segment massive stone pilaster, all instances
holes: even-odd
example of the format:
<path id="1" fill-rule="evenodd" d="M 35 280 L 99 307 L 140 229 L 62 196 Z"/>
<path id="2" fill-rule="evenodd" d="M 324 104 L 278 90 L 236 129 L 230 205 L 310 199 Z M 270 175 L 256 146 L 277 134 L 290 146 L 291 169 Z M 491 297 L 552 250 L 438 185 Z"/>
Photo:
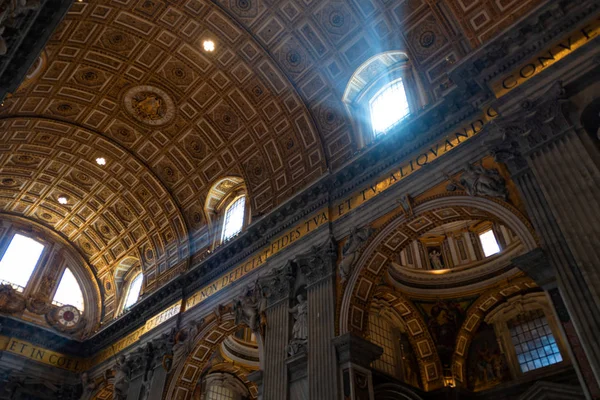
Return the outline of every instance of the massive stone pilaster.
<path id="1" fill-rule="evenodd" d="M 342 399 L 358 400 L 359 399 L 367 399 L 374 400 L 372 377 L 370 365 L 373 361 L 380 357 L 383 352 L 382 348 L 352 333 L 347 333 L 334 339 L 333 341 L 337 351 L 338 360 L 342 383 Z"/>
<path id="2" fill-rule="evenodd" d="M 310 253 L 297 257 L 296 261 L 302 273 L 306 279 L 308 303 L 308 370 L 309 400 L 338 399 L 338 382 L 335 349 L 331 340 L 335 337 L 335 265 L 336 253 L 334 244 L 330 238 L 324 244 L 318 247 L 313 247 Z"/>
<path id="3" fill-rule="evenodd" d="M 569 120 L 569 104 L 560 85 L 556 85 L 536 99 L 523 102 L 520 110 L 512 115 L 501 117 L 492 126 L 491 148 L 496 159 L 507 163 L 513 179 L 525 202 L 529 216 L 539 236 L 550 266 L 556 273 L 560 293 L 568 310 L 596 380 L 600 383 L 600 347 L 596 337 L 600 329 L 599 273 L 597 267 L 600 263 L 600 248 L 596 245 L 600 220 L 600 172 L 595 161 L 599 156 L 596 148 L 586 147 L 581 137 L 582 133 Z"/>
<path id="4" fill-rule="evenodd" d="M 290 292 L 294 284 L 295 276 L 295 269 L 293 263 L 289 262 L 282 267 L 274 269 L 270 274 L 261 280 L 261 285 L 268 302 L 266 312 L 267 325 L 264 340 L 264 359 L 262 363 L 263 370 L 262 377 L 262 389 L 258 387 L 263 399 L 267 400 L 274 399 L 287 399 L 288 385 L 288 377 L 286 371 L 286 362 L 289 331 L 289 302 Z"/>

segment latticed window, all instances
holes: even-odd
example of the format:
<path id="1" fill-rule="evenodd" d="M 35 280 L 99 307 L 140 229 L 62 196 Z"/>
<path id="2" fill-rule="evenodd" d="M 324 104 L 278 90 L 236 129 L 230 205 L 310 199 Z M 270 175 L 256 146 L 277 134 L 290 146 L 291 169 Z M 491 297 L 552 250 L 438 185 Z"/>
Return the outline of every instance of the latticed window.
<path id="1" fill-rule="evenodd" d="M 208 400 L 234 400 L 235 398 L 233 390 L 227 387 L 216 385 L 212 385 L 208 388 L 205 399 Z"/>
<path id="2" fill-rule="evenodd" d="M 234 201 L 227 207 L 224 220 L 222 236 L 221 241 L 225 241 L 231 238 L 237 234 L 242 230 L 244 221 L 245 201 L 245 196 L 241 196 Z"/>
<path id="3" fill-rule="evenodd" d="M 385 133 L 409 115 L 410 111 L 409 104 L 404 84 L 402 79 L 399 79 L 386 86 L 371 99 L 370 104 L 370 112 L 373 131 L 375 136 L 378 136 Z"/>
<path id="4" fill-rule="evenodd" d="M 64 305 L 73 305 L 81 311 L 84 311 L 84 301 L 81 289 L 75 277 L 69 268 L 66 268 L 63 273 L 60 282 L 53 299 L 53 304 L 61 306 Z"/>
<path id="5" fill-rule="evenodd" d="M 138 301 L 142 285 L 143 276 L 140 272 L 130 283 L 128 291 L 126 300 L 123 307 L 125 310 L 132 306 Z"/>
<path id="6" fill-rule="evenodd" d="M 525 314 L 521 315 L 509 321 L 508 325 L 520 368 L 523 373 L 557 363 L 563 360 L 556 341 L 546 318 L 542 310 L 536 310 Z"/>
<path id="7" fill-rule="evenodd" d="M 374 368 L 391 376 L 396 376 L 396 371 L 397 361 L 396 350 L 394 346 L 394 339 L 391 326 L 386 319 L 372 313 L 369 314 L 369 326 L 370 340 L 384 349 L 381 357 L 373 362 L 373 366 Z"/>
<path id="8" fill-rule="evenodd" d="M 17 291 L 23 291 L 27 285 L 44 249 L 44 245 L 31 238 L 19 234 L 15 234 L 10 243 L 0 262 L 0 282 L 11 284 Z"/>

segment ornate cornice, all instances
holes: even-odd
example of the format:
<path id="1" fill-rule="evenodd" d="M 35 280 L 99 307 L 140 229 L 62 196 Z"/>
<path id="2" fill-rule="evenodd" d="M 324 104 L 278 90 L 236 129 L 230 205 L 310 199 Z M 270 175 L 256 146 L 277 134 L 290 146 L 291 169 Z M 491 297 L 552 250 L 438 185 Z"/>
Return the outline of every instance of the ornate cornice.
<path id="1" fill-rule="evenodd" d="M 452 80 L 460 87 L 471 87 L 478 86 L 489 98 L 493 97 L 487 86 L 488 82 L 527 59 L 543 48 L 555 42 L 557 38 L 572 30 L 584 21 L 595 14 L 600 8 L 598 1 L 586 0 L 579 1 L 561 0 L 549 2 L 513 27 L 507 32 L 499 36 L 464 60 L 449 74 Z"/>

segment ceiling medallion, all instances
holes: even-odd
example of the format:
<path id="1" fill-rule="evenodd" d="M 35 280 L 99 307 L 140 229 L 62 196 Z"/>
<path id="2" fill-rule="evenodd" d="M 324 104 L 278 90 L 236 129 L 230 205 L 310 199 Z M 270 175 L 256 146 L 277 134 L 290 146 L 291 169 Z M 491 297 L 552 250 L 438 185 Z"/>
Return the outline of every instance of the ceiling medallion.
<path id="1" fill-rule="evenodd" d="M 158 88 L 151 86 L 138 86 L 127 91 L 124 97 L 124 104 L 127 111 L 137 120 L 143 123 L 154 126 L 158 125 L 162 125 L 170 121 L 174 117 L 175 109 L 173 101 L 166 92 Z"/>

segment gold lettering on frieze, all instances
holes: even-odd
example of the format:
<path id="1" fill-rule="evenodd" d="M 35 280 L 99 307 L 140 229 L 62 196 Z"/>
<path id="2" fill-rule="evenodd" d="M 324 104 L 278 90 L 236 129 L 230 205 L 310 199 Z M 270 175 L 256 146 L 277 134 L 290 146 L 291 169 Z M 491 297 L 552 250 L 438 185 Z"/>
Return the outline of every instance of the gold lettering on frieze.
<path id="1" fill-rule="evenodd" d="M 396 169 L 391 171 L 387 176 L 355 193 L 349 197 L 333 206 L 330 214 L 333 222 L 352 210 L 362 205 L 385 191 L 421 168 L 454 149 L 479 133 L 487 123 L 498 116 L 497 112 L 490 107 L 487 107 L 478 118 L 458 129 L 453 131 L 431 146 L 423 149 L 411 156 Z"/>
<path id="2" fill-rule="evenodd" d="M 597 16 L 594 20 L 572 32 L 561 40 L 537 54 L 537 55 L 508 74 L 495 79 L 490 82 L 490 86 L 497 99 L 501 97 L 554 64 L 588 43 L 600 34 L 600 16 Z"/>
<path id="3" fill-rule="evenodd" d="M 248 274 L 265 263 L 267 259 L 318 228 L 329 222 L 329 212 L 328 208 L 323 208 L 305 220 L 274 240 L 264 247 L 253 257 L 249 260 L 239 265 L 231 272 L 210 283 L 195 293 L 186 300 L 185 311 L 201 303 L 209 297 Z"/>
<path id="4" fill-rule="evenodd" d="M 19 339 L 0 336 L 0 349 L 7 352 L 47 365 L 74 372 L 80 372 L 86 369 L 86 364 L 84 360 L 58 353 Z"/>

